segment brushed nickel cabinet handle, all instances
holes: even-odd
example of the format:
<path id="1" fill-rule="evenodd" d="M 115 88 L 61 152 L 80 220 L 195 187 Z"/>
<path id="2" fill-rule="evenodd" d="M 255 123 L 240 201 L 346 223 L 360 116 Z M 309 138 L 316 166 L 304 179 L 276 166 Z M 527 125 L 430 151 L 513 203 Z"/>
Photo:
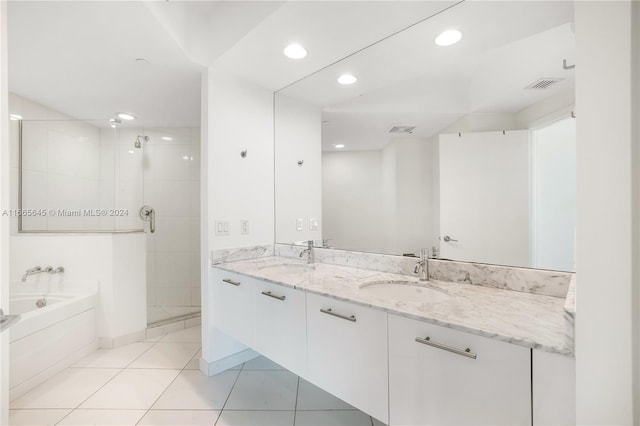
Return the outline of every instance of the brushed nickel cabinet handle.
<path id="1" fill-rule="evenodd" d="M 273 294 L 269 291 L 262 291 L 261 294 L 269 297 L 277 299 L 283 301 L 287 298 L 283 295 L 281 296 Z"/>
<path id="2" fill-rule="evenodd" d="M 471 352 L 469 348 L 467 348 L 464 350 L 459 349 L 446 345 L 440 343 L 434 342 L 428 337 L 425 338 L 417 337 L 415 339 L 416 342 L 430 346 L 448 351 L 456 354 L 475 359 L 477 358 L 477 354 Z"/>
<path id="3" fill-rule="evenodd" d="M 222 280 L 223 282 L 231 284 L 235 286 L 239 286 L 241 283 L 242 282 L 232 280 L 227 278 L 226 278 Z"/>
<path id="4" fill-rule="evenodd" d="M 354 322 L 356 322 L 356 318 L 354 315 L 348 316 L 340 314 L 333 312 L 331 308 L 327 309 L 320 309 L 320 312 L 333 316 L 349 321 Z"/>

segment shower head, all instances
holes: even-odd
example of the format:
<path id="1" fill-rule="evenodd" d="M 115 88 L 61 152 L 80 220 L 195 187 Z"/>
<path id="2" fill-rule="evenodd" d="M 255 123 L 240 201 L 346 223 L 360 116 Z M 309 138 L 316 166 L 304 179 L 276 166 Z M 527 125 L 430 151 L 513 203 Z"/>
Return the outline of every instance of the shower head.
<path id="1" fill-rule="evenodd" d="M 149 138 L 149 136 L 142 136 L 138 135 L 135 141 L 134 146 L 136 148 L 142 148 L 142 142 L 143 141 L 146 142 L 148 142 Z M 142 141 L 141 141 L 141 137 L 142 139 Z"/>

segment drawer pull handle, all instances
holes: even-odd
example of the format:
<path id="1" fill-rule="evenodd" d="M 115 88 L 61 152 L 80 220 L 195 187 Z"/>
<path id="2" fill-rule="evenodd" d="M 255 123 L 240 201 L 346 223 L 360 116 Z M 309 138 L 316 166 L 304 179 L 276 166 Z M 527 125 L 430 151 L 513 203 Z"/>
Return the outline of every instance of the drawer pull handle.
<path id="1" fill-rule="evenodd" d="M 283 301 L 287 298 L 283 295 L 281 296 L 273 294 L 269 291 L 262 291 L 261 294 L 269 297 L 277 299 Z"/>
<path id="2" fill-rule="evenodd" d="M 416 342 L 427 345 L 437 348 L 445 350 L 456 354 L 475 359 L 477 358 L 477 354 L 471 352 L 469 348 L 467 348 L 464 350 L 459 349 L 439 343 L 431 341 L 430 337 L 422 338 L 417 336 L 415 339 Z"/>
<path id="3" fill-rule="evenodd" d="M 235 286 L 239 286 L 241 283 L 242 282 L 232 280 L 227 278 L 226 278 L 222 280 L 223 282 L 231 284 Z"/>
<path id="4" fill-rule="evenodd" d="M 327 309 L 320 309 L 320 312 L 337 317 L 348 321 L 355 322 L 356 322 L 356 318 L 354 315 L 348 316 L 340 314 L 333 312 L 331 308 Z"/>

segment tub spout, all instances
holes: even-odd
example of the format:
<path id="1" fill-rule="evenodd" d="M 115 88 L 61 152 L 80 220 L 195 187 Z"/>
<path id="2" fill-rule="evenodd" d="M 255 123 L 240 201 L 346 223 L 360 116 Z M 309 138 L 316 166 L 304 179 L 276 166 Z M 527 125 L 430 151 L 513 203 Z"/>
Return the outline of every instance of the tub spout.
<path id="1" fill-rule="evenodd" d="M 46 272 L 50 272 L 54 269 L 50 266 L 49 266 L 45 268 L 44 269 L 39 266 L 35 266 L 37 267 L 31 268 L 26 270 L 21 280 L 21 282 L 26 282 L 28 276 L 40 273 Z"/>

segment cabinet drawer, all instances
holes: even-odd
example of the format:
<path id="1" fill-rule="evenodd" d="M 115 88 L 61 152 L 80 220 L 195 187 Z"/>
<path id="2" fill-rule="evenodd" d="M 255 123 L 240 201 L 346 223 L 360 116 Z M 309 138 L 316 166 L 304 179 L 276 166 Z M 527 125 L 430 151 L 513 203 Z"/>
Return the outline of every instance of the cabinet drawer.
<path id="1" fill-rule="evenodd" d="M 256 281 L 254 290 L 256 323 L 255 349 L 265 356 L 285 367 L 294 373 L 306 378 L 307 353 L 306 340 L 306 318 L 305 293 L 291 288 L 260 281 Z"/>
<path id="2" fill-rule="evenodd" d="M 248 277 L 233 273 L 221 270 L 215 270 L 213 287 L 214 303 L 214 316 L 215 326 L 229 336 L 248 346 L 253 347 L 255 342 L 254 280 Z"/>
<path id="3" fill-rule="evenodd" d="M 461 425 L 465 424 L 484 425 L 531 425 L 531 408 L 530 349 L 394 315 L 389 315 L 389 371 L 390 393 L 390 425 Z"/>
<path id="4" fill-rule="evenodd" d="M 387 313 L 381 311 L 317 295 L 307 294 L 308 371 L 310 381 L 327 391 L 369 414 L 387 423 L 388 415 Z"/>

